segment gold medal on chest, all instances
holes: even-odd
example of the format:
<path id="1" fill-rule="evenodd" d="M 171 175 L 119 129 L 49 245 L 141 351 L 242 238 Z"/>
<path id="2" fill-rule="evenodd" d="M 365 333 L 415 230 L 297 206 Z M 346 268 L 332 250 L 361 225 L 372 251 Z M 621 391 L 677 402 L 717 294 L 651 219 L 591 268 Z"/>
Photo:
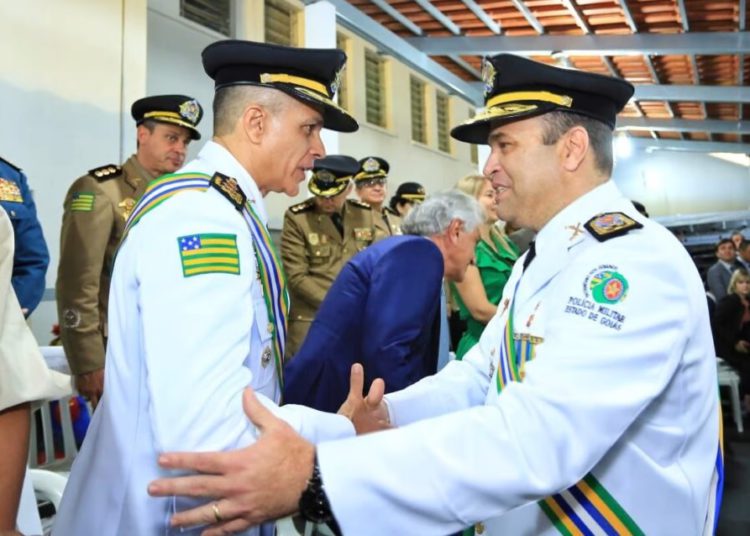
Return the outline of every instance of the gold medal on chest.
<path id="1" fill-rule="evenodd" d="M 316 233 L 308 233 L 308 241 L 310 245 L 315 246 L 319 244 L 319 235 Z"/>

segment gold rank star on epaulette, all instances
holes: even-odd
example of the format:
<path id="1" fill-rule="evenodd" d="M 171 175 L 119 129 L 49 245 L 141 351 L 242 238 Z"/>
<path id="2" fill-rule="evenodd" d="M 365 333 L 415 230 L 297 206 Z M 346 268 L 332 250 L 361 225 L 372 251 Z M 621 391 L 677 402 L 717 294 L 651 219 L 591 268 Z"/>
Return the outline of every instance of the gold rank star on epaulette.
<path id="1" fill-rule="evenodd" d="M 598 241 L 602 242 L 626 234 L 634 229 L 641 229 L 643 225 L 621 212 L 613 212 L 609 213 L 605 213 L 595 216 L 586 222 L 584 226 Z"/>
<path id="2" fill-rule="evenodd" d="M 290 211 L 294 214 L 298 214 L 312 209 L 314 207 L 314 203 L 311 198 L 307 200 L 302 202 L 294 205 L 290 207 Z"/>
<path id="3" fill-rule="evenodd" d="M 216 172 L 213 176 L 209 184 L 216 189 L 227 199 L 233 204 L 238 211 L 241 211 L 244 206 L 247 199 L 246 195 L 242 190 L 237 180 L 232 177 Z"/>
<path id="4" fill-rule="evenodd" d="M 361 208 L 370 209 L 371 207 L 368 203 L 353 199 L 347 199 L 347 202 L 354 206 Z"/>
<path id="5" fill-rule="evenodd" d="M 95 178 L 100 181 L 107 180 L 119 176 L 122 172 L 122 167 L 112 164 L 108 164 L 100 167 L 89 170 L 89 174 Z"/>

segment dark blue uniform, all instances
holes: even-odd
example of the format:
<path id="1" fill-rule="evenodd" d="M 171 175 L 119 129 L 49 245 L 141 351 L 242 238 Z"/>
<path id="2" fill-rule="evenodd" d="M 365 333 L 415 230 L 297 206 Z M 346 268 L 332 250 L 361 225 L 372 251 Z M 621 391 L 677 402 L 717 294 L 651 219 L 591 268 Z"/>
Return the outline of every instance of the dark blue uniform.
<path id="1" fill-rule="evenodd" d="M 386 392 L 398 391 L 436 372 L 440 326 L 439 311 L 444 262 L 438 247 L 429 239 L 413 236 L 400 236 L 385 239 L 368 247 L 353 257 L 343 268 L 327 294 L 299 351 L 285 368 L 284 399 L 286 403 L 301 404 L 323 411 L 336 412 L 348 394 L 351 365 L 357 362 L 363 364 L 367 388 L 375 378 L 384 378 Z"/>
<path id="2" fill-rule="evenodd" d="M 29 314 L 35 309 L 41 300 L 45 287 L 45 277 L 49 261 L 49 254 L 26 178 L 20 169 L 0 157 L 0 204 L 9 216 L 14 230 L 15 242 L 15 250 L 13 262 L 12 285 L 22 308 L 27 309 Z"/>

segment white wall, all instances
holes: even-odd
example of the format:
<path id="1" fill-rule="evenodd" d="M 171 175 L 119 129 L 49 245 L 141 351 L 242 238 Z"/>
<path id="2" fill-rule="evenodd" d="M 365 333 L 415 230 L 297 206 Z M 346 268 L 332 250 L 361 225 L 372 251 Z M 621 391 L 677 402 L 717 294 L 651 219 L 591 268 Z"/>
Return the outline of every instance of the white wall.
<path id="1" fill-rule="evenodd" d="M 195 156 L 205 141 L 211 138 L 213 117 L 212 112 L 212 103 L 214 92 L 213 81 L 205 74 L 201 60 L 201 52 L 210 43 L 226 37 L 185 19 L 179 16 L 179 2 L 175 0 L 148 0 L 147 94 L 185 94 L 197 99 L 204 109 L 204 116 L 198 128 L 202 136 L 201 140 L 191 142 L 188 153 L 188 159 Z"/>
<path id="2" fill-rule="evenodd" d="M 656 151 L 651 153 L 636 151 L 631 157 L 616 160 L 613 178 L 624 194 L 643 203 L 651 215 L 655 216 L 743 210 L 750 209 L 750 170 L 746 167 L 721 160 L 702 153 L 695 153 L 668 151 Z"/>
<path id="3" fill-rule="evenodd" d="M 31 0 L 23 2 L 0 2 L 0 66 L 0 154 L 24 169 L 28 176 L 52 259 L 47 274 L 47 288 L 55 287 L 63 199 L 70 183 L 89 169 L 109 162 L 118 163 L 123 160 L 123 125 L 130 112 L 122 104 L 142 96 L 145 89 L 145 0 Z M 56 320 L 53 301 L 44 301 L 33 315 L 32 324 L 39 340 L 47 343 L 51 326 Z"/>

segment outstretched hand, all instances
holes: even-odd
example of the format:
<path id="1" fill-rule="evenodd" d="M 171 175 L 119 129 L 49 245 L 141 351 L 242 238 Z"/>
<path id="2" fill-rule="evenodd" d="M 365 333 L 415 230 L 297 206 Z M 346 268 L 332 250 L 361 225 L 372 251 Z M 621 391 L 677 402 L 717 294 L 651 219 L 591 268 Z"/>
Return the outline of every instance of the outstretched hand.
<path id="1" fill-rule="evenodd" d="M 358 435 L 387 429 L 391 427 L 387 408 L 383 399 L 385 386 L 384 381 L 379 378 L 373 381 L 367 396 L 363 396 L 364 388 L 364 371 L 361 364 L 356 363 L 351 367 L 350 388 L 347 398 L 339 409 L 338 414 L 344 415 L 352 421 Z"/>
<path id="2" fill-rule="evenodd" d="M 187 527 L 199 525 L 210 525 L 202 532 L 204 536 L 220 535 L 244 530 L 251 526 L 296 512 L 299 499 L 312 473 L 314 456 L 314 446 L 302 438 L 284 421 L 276 417 L 259 401 L 249 387 L 242 396 L 245 413 L 262 434 L 257 442 L 243 449 L 226 452 L 186 453 L 164 453 L 159 458 L 159 463 L 163 468 L 194 471 L 203 474 L 156 480 L 149 485 L 148 492 L 154 496 L 169 496 L 178 495 L 213 498 L 213 502 L 175 514 L 171 521 L 172 526 Z"/>

